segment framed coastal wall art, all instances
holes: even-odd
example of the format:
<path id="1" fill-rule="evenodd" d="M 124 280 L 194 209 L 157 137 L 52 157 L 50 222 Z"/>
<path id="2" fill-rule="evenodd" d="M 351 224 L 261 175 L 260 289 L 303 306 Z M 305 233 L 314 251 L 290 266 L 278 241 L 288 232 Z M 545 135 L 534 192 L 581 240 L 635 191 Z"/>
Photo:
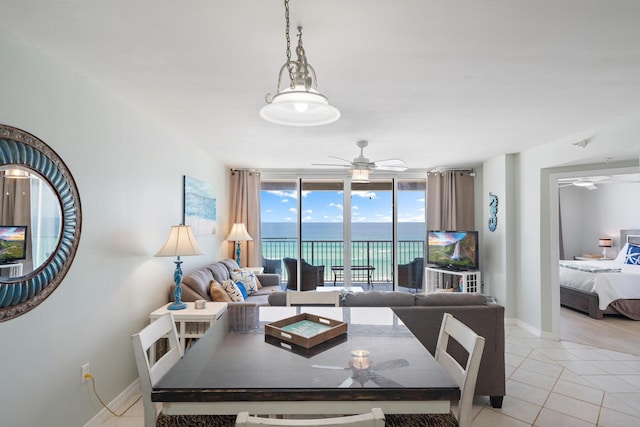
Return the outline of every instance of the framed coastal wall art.
<path id="1" fill-rule="evenodd" d="M 213 187 L 211 184 L 204 182 L 188 176 L 184 176 L 183 187 L 183 224 L 191 226 L 194 235 L 216 234 L 216 200 Z"/>

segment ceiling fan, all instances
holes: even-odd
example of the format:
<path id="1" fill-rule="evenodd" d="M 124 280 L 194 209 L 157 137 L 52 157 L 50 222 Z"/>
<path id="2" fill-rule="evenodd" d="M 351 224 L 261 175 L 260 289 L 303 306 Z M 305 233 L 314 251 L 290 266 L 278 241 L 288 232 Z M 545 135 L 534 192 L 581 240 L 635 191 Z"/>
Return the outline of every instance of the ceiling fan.
<path id="1" fill-rule="evenodd" d="M 589 190 L 594 190 L 598 188 L 595 184 L 624 183 L 629 183 L 638 182 L 638 174 L 628 174 L 624 175 L 604 176 L 577 177 L 569 178 L 559 178 L 558 180 L 559 188 L 567 187 L 572 185 L 588 189 Z"/>
<path id="2" fill-rule="evenodd" d="M 356 144 L 360 149 L 360 155 L 351 161 L 349 160 L 334 156 L 328 156 L 346 163 L 342 164 L 329 164 L 317 163 L 312 165 L 319 166 L 349 167 L 353 175 L 353 182 L 367 182 L 369 173 L 374 170 L 403 171 L 407 170 L 407 168 L 404 161 L 400 159 L 389 159 L 372 161 L 364 156 L 364 150 L 368 145 L 368 141 L 364 140 L 359 140 Z"/>

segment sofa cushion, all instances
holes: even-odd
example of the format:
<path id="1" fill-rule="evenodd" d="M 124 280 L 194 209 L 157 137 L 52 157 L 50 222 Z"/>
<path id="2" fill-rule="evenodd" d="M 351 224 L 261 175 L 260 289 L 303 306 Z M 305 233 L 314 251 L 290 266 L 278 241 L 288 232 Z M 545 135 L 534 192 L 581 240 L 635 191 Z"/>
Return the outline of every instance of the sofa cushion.
<path id="1" fill-rule="evenodd" d="M 212 272 L 213 277 L 217 281 L 222 284 L 226 280 L 230 279 L 230 274 L 228 270 L 224 265 L 219 263 L 216 263 L 205 267 Z"/>
<path id="2" fill-rule="evenodd" d="M 355 307 L 383 307 L 406 306 L 415 306 L 414 295 L 410 293 L 387 291 L 367 291 L 369 292 L 347 293 L 345 294 L 341 305 Z"/>
<path id="3" fill-rule="evenodd" d="M 227 269 L 229 273 L 230 273 L 241 268 L 240 267 L 235 260 L 231 259 L 224 259 L 218 262 L 223 265 L 227 268 Z"/>
<path id="4" fill-rule="evenodd" d="M 204 299 L 206 299 L 206 297 L 209 293 L 209 288 L 211 280 L 214 278 L 210 270 L 206 269 L 200 269 L 192 272 L 184 276 L 182 280 L 183 284 L 184 284 Z"/>
<path id="5" fill-rule="evenodd" d="M 212 301 L 219 302 L 232 302 L 232 300 L 228 294 L 224 289 L 223 286 L 214 279 L 210 282 L 210 291 L 209 291 Z"/>
<path id="6" fill-rule="evenodd" d="M 231 278 L 236 284 L 240 282 L 244 285 L 249 295 L 258 291 L 258 286 L 256 276 L 251 269 L 240 269 L 231 272 Z"/>
<path id="7" fill-rule="evenodd" d="M 485 296 L 481 294 L 450 292 L 446 292 L 442 293 L 422 294 L 415 295 L 415 305 L 420 306 L 454 306 L 477 305 L 486 305 L 487 303 Z"/>
<path id="8" fill-rule="evenodd" d="M 224 289 L 227 293 L 233 302 L 241 302 L 245 300 L 240 290 L 234 282 L 230 279 L 223 281 L 222 285 Z"/>

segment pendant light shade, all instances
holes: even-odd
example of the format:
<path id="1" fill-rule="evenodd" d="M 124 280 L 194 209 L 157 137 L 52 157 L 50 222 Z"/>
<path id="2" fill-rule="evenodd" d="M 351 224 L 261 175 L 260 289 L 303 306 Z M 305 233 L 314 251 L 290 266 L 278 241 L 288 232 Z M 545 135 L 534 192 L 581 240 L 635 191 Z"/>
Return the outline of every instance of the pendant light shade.
<path id="1" fill-rule="evenodd" d="M 287 60 L 280 70 L 278 78 L 277 90 L 275 94 L 267 94 L 265 98 L 267 105 L 261 108 L 260 115 L 263 119 L 276 124 L 294 126 L 315 126 L 328 124 L 337 120 L 340 116 L 338 109 L 330 105 L 328 99 L 318 91 L 315 71 L 308 62 L 302 41 L 302 27 L 298 25 L 298 44 L 296 48 L 296 60 L 291 59 L 289 27 L 289 1 L 285 0 L 285 15 L 286 29 L 285 33 L 287 44 L 286 52 Z M 284 73 L 287 72 L 290 82 L 288 86 L 283 88 L 281 85 Z"/>

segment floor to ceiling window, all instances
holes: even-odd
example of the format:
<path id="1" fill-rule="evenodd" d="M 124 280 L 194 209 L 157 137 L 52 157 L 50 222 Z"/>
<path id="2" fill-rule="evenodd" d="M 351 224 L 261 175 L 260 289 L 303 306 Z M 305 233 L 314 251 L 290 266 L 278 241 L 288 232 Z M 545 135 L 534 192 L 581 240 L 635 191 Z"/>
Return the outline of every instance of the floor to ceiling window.
<path id="1" fill-rule="evenodd" d="M 415 292 L 422 288 L 422 277 L 425 237 L 425 205 L 426 187 L 424 179 L 374 179 L 367 183 L 351 183 L 347 180 L 326 178 L 263 179 L 261 196 L 262 234 L 263 256 L 268 259 L 294 258 L 298 256 L 314 266 L 324 266 L 324 285 L 347 285 L 360 286 L 368 290 L 388 290 L 395 289 Z M 286 271 L 282 265 L 283 280 L 287 280 Z"/>

